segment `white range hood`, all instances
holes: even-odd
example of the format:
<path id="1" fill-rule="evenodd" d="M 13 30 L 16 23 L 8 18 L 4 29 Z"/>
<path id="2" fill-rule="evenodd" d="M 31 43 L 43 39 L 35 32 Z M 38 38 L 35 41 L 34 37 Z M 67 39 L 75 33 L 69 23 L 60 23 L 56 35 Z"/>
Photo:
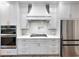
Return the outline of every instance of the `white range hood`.
<path id="1" fill-rule="evenodd" d="M 40 4 L 34 3 L 36 4 L 32 4 L 32 7 L 30 11 L 27 16 L 27 19 L 30 20 L 50 20 L 51 18 L 51 17 L 47 11 L 46 8 L 46 4 Z"/>

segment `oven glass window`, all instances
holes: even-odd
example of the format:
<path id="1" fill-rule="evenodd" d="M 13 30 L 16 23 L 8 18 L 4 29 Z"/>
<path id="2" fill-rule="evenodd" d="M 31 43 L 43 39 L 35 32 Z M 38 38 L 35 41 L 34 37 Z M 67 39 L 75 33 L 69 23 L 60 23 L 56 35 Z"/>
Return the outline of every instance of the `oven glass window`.
<path id="1" fill-rule="evenodd" d="M 16 34 L 16 27 L 14 26 L 1 26 L 1 34 Z"/>
<path id="2" fill-rule="evenodd" d="M 6 46 L 16 45 L 16 37 L 1 37 L 1 45 Z"/>

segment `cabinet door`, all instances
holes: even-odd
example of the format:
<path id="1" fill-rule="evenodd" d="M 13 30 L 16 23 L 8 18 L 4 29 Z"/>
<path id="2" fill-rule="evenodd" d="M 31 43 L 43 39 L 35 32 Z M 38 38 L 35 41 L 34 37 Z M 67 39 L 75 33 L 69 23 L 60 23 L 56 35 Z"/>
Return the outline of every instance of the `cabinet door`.
<path id="1" fill-rule="evenodd" d="M 72 4 L 71 7 L 71 15 L 72 19 L 75 19 L 79 18 L 79 4 Z"/>
<path id="2" fill-rule="evenodd" d="M 50 14 L 52 17 L 52 18 L 49 23 L 49 29 L 56 29 L 57 20 L 57 16 L 58 12 L 57 14 L 58 9 L 57 11 L 58 6 L 56 5 L 50 5 L 50 9 L 48 10 L 50 10 Z"/>
<path id="3" fill-rule="evenodd" d="M 17 17 L 17 8 L 16 4 L 12 4 L 9 6 L 10 7 L 4 10 L 0 10 L 0 19 L 1 25 L 16 25 Z"/>
<path id="4" fill-rule="evenodd" d="M 10 55 L 17 55 L 17 50 L 15 49 L 1 49 L 1 56 Z"/>
<path id="5" fill-rule="evenodd" d="M 26 23 L 25 14 L 22 14 L 21 17 L 21 22 L 20 20 L 21 24 L 21 28 L 26 28 Z"/>
<path id="6" fill-rule="evenodd" d="M 70 9 L 71 5 L 69 4 L 62 4 L 61 9 L 61 13 L 60 11 L 61 15 L 61 19 L 69 19 L 70 17 Z"/>
<path id="7" fill-rule="evenodd" d="M 21 54 L 35 55 L 53 55 L 51 56 L 56 55 L 58 56 L 60 51 L 60 46 L 59 39 L 53 39 L 49 38 L 51 39 L 47 39 L 41 38 L 42 39 L 38 38 L 40 39 L 18 39 L 18 55 Z"/>
<path id="8" fill-rule="evenodd" d="M 27 10 L 27 6 L 24 6 L 20 7 L 20 18 L 21 28 L 26 28 L 27 22 L 26 18 L 28 9 Z"/>

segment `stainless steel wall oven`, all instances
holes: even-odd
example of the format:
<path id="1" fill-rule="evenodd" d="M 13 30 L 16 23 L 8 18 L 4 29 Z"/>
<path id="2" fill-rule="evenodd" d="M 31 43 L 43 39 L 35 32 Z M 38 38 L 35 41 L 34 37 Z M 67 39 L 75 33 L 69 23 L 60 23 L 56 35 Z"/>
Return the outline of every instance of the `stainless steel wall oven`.
<path id="1" fill-rule="evenodd" d="M 3 26 L 5 25 L 1 26 L 1 48 L 15 48 L 16 46 L 16 26 L 12 25 L 11 26 L 9 25 Z"/>

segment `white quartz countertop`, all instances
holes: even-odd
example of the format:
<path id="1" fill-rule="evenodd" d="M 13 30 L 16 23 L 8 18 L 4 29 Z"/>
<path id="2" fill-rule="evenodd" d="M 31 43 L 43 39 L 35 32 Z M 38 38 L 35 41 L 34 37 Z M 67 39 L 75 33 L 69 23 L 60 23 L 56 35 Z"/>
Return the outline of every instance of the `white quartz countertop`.
<path id="1" fill-rule="evenodd" d="M 24 35 L 22 36 L 21 36 L 16 37 L 20 39 L 27 38 L 31 38 L 29 39 L 34 38 L 60 38 L 60 36 L 56 36 L 55 34 L 55 36 L 49 35 L 46 37 L 30 37 L 30 35 L 26 35 L 28 36 Z"/>

